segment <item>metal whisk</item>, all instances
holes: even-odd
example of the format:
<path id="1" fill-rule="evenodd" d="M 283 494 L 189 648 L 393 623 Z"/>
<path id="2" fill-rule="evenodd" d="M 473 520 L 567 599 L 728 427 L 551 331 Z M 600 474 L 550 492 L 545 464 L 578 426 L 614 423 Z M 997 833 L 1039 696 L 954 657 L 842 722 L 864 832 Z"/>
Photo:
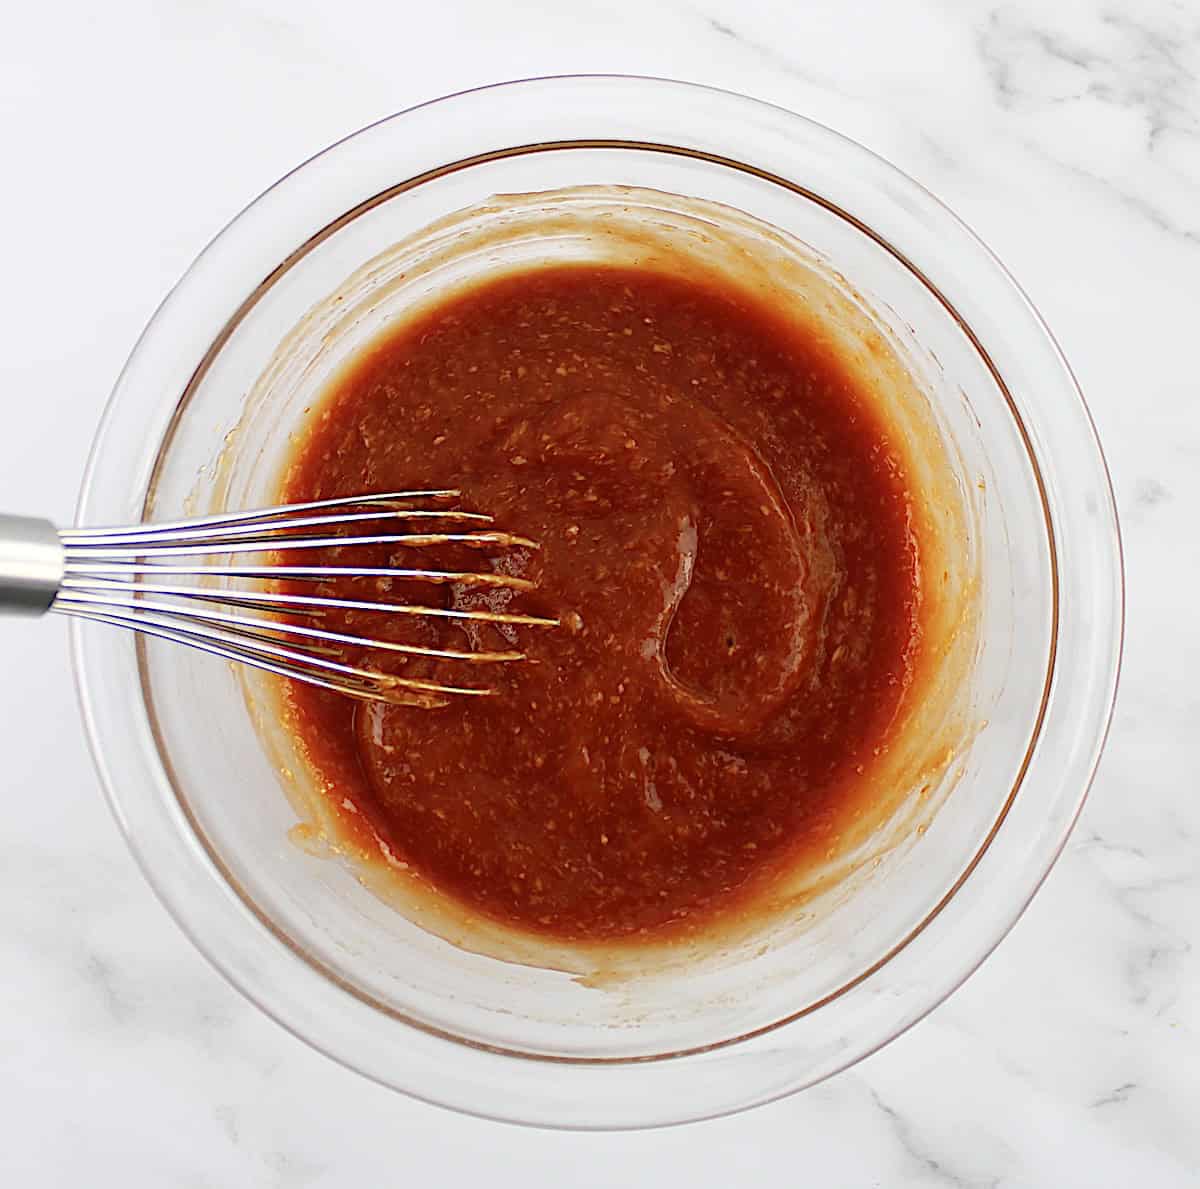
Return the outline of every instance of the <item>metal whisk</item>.
<path id="1" fill-rule="evenodd" d="M 532 627 L 556 626 L 557 620 L 498 609 L 436 607 L 413 603 L 295 593 L 272 588 L 281 580 L 317 583 L 364 577 L 521 592 L 534 589 L 530 580 L 502 572 L 382 566 L 271 564 L 274 554 L 296 550 L 366 546 L 423 547 L 454 545 L 502 550 L 514 547 L 537 548 L 532 540 L 492 528 L 491 516 L 445 505 L 461 496 L 457 490 L 391 492 L 309 502 L 166 523 L 61 530 L 41 519 L 0 515 L 0 613 L 39 615 L 49 611 L 112 624 L 194 647 L 227 659 L 363 699 L 427 707 L 446 704 L 449 697 L 488 695 L 492 690 L 388 673 L 346 660 L 345 649 L 359 647 L 467 664 L 514 662 L 525 658 L 519 650 L 462 650 L 385 640 L 313 626 L 335 611 L 360 611 Z M 238 556 L 271 554 L 266 564 L 240 564 Z M 402 531 L 380 531 L 378 521 L 401 521 Z M 226 579 L 246 580 L 249 588 L 228 585 Z"/>

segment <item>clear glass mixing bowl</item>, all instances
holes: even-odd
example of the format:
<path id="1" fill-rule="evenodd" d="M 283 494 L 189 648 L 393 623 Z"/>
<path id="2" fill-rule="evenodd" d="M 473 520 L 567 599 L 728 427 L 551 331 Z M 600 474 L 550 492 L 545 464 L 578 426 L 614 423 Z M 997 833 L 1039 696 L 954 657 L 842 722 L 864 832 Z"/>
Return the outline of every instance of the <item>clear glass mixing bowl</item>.
<path id="1" fill-rule="evenodd" d="M 989 251 L 928 192 L 863 148 L 794 114 L 728 93 L 661 80 L 581 76 L 514 83 L 448 97 L 355 133 L 288 175 L 241 213 L 202 253 L 153 318 L 117 384 L 96 439 L 78 510 L 80 523 L 120 523 L 267 502 L 290 434 L 334 366 L 396 308 L 369 302 L 290 372 L 263 376 L 287 337 L 317 341 L 310 312 L 335 298 L 365 262 L 427 225 L 492 196 L 595 185 L 647 188 L 729 205 L 796 237 L 862 297 L 915 369 L 961 462 L 981 580 L 979 646 L 966 695 L 978 726 L 916 829 L 880 848 L 854 881 L 808 907 L 793 929 L 707 964 L 668 967 L 612 986 L 470 953 L 420 928 L 367 892 L 348 868 L 287 841 L 296 819 L 242 681 L 219 660 L 89 623 L 72 628 L 78 687 L 95 758 L 119 824 L 154 888 L 193 941 L 240 990 L 296 1035 L 364 1074 L 421 1098 L 493 1118 L 573 1128 L 652 1126 L 727 1113 L 808 1086 L 860 1059 L 914 1023 L 962 982 L 1010 928 L 1052 865 L 1083 802 L 1109 722 L 1119 663 L 1123 600 L 1118 526 L 1102 454 L 1068 365 L 1028 301 Z"/>

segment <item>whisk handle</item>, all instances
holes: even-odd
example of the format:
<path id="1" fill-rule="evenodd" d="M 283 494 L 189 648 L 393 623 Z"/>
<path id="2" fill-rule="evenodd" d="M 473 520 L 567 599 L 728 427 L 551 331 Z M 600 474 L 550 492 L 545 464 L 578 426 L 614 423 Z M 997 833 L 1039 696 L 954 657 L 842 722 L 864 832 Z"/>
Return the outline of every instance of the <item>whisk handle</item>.
<path id="1" fill-rule="evenodd" d="M 0 514 L 0 614 L 39 615 L 48 609 L 54 601 L 64 575 L 64 550 L 55 526 L 46 519 Z"/>

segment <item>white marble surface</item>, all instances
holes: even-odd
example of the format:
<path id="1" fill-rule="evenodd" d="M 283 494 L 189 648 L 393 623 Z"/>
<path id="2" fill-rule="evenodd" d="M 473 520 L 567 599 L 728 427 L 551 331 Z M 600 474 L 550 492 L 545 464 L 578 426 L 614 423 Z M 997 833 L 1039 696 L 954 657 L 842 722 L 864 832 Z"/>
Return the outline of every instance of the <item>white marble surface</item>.
<path id="1" fill-rule="evenodd" d="M 7 5 L 0 47 L 0 408 L 0 508 L 69 516 L 94 421 L 125 355 L 162 294 L 227 217 L 289 166 L 351 129 L 427 97 L 499 78 L 590 69 L 686 76 L 773 99 L 857 137 L 929 185 L 973 225 L 1017 274 L 1058 335 L 1081 380 L 1107 447 L 1124 523 L 1130 620 L 1123 686 L 1110 745 L 1084 816 L 1065 855 L 1025 918 L 977 976 L 922 1025 L 856 1069 L 791 1100 L 729 1120 L 663 1132 L 602 1137 L 544 1133 L 474 1121 L 408 1101 L 337 1067 L 285 1034 L 223 983 L 171 923 L 134 867 L 102 800 L 76 716 L 61 622 L 0 627 L 0 1126 L 0 1181 L 15 1186 L 125 1186 L 574 1185 L 1046 1186 L 1200 1185 L 1200 696 L 1197 692 L 1200 470 L 1200 9 L 1195 0 L 967 0 L 694 0 L 507 0 L 440 0 L 118 0 Z"/>

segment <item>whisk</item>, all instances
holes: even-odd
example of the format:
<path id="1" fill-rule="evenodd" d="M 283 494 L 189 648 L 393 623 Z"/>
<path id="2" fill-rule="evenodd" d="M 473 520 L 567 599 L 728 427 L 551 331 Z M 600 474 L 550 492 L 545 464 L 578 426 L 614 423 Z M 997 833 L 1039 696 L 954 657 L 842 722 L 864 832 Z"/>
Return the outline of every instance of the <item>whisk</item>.
<path id="1" fill-rule="evenodd" d="M 439 607 L 413 602 L 342 598 L 277 589 L 278 581 L 315 584 L 346 578 L 378 578 L 519 593 L 534 589 L 532 581 L 501 570 L 473 570 L 275 563 L 280 552 L 352 546 L 428 547 L 454 544 L 485 549 L 538 548 L 531 539 L 495 529 L 491 516 L 449 505 L 462 493 L 449 489 L 389 492 L 315 501 L 171 522 L 60 530 L 44 519 L 0 515 L 0 613 L 39 615 L 47 611 L 115 625 L 196 648 L 223 658 L 362 699 L 425 707 L 444 705 L 452 697 L 489 695 L 492 689 L 384 672 L 346 659 L 346 648 L 360 647 L 471 665 L 521 661 L 526 655 L 517 649 L 455 649 L 386 640 L 316 626 L 323 617 L 339 610 L 533 627 L 556 627 L 554 619 L 501 609 Z M 227 579 L 244 580 L 249 587 L 228 585 Z M 380 523 L 400 521 L 399 532 Z"/>

